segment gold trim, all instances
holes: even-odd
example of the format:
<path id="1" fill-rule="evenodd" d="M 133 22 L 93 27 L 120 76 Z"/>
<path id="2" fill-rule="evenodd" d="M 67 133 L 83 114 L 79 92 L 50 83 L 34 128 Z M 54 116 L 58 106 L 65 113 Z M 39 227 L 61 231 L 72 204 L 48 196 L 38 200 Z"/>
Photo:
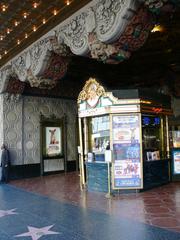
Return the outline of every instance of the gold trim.
<path id="1" fill-rule="evenodd" d="M 86 83 L 84 87 L 83 86 L 83 90 L 80 93 L 78 97 L 78 104 L 82 101 L 88 100 L 90 98 L 91 90 L 91 86 L 94 85 L 96 86 L 96 91 L 95 91 L 97 96 L 99 97 L 101 96 L 105 96 L 105 89 L 95 80 L 97 79 L 91 78 L 86 82 Z"/>

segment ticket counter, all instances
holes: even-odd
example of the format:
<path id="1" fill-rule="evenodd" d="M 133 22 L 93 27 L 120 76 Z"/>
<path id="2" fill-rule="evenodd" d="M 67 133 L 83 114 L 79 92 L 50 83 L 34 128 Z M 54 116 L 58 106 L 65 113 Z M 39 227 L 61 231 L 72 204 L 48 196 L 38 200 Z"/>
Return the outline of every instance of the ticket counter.
<path id="1" fill-rule="evenodd" d="M 148 189 L 168 182 L 170 178 L 169 173 L 169 153 L 168 116 L 172 113 L 170 107 L 170 101 L 169 97 L 156 93 L 150 93 L 146 90 L 139 90 L 135 89 L 129 90 L 115 90 L 107 91 L 94 79 L 90 79 L 85 85 L 78 98 L 80 145 L 80 159 L 81 185 L 91 191 L 95 191 L 110 192 L 118 190 L 135 189 Z"/>

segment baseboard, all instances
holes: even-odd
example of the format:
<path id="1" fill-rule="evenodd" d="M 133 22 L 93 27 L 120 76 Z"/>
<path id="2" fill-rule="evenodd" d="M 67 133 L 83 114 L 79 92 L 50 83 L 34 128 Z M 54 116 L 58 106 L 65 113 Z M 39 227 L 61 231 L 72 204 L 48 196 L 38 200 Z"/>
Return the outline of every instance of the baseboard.
<path id="1" fill-rule="evenodd" d="M 41 173 L 40 164 L 28 164 L 24 165 L 12 165 L 10 171 L 10 178 L 11 180 L 27 178 L 37 177 L 41 175 Z M 67 172 L 68 172 L 76 171 L 76 161 L 74 160 L 72 161 L 68 161 L 67 164 Z M 48 175 L 53 174 L 64 172 L 65 171 L 57 171 L 53 172 L 49 172 L 44 174 L 44 175 Z"/>
<path id="2" fill-rule="evenodd" d="M 29 164 L 25 165 L 15 165 L 11 166 L 10 171 L 10 178 L 11 180 L 27 178 L 36 177 L 40 176 L 40 164 Z"/>

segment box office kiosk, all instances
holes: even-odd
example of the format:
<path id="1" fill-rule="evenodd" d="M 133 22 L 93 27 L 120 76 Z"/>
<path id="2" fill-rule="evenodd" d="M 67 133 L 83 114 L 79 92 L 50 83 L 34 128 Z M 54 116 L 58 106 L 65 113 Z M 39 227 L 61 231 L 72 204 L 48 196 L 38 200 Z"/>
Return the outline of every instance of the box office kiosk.
<path id="1" fill-rule="evenodd" d="M 170 108 L 170 98 L 161 94 L 149 92 L 146 90 L 137 90 L 137 89 L 105 91 L 104 87 L 99 84 L 95 79 L 89 79 L 80 93 L 78 99 L 79 132 L 80 138 L 80 165 L 81 187 L 87 186 L 87 190 L 94 191 L 110 192 L 122 189 L 146 189 L 169 182 L 169 147 L 168 124 L 168 117 L 172 112 Z"/>

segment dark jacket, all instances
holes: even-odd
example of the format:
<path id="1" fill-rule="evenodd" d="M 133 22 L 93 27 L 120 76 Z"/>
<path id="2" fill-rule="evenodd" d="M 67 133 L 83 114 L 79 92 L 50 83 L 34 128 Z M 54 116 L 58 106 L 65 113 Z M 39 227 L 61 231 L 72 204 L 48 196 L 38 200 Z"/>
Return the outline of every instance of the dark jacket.
<path id="1" fill-rule="evenodd" d="M 2 151 L 1 160 L 1 167 L 4 168 L 5 167 L 9 167 L 10 166 L 9 151 L 7 149 L 3 149 Z"/>

